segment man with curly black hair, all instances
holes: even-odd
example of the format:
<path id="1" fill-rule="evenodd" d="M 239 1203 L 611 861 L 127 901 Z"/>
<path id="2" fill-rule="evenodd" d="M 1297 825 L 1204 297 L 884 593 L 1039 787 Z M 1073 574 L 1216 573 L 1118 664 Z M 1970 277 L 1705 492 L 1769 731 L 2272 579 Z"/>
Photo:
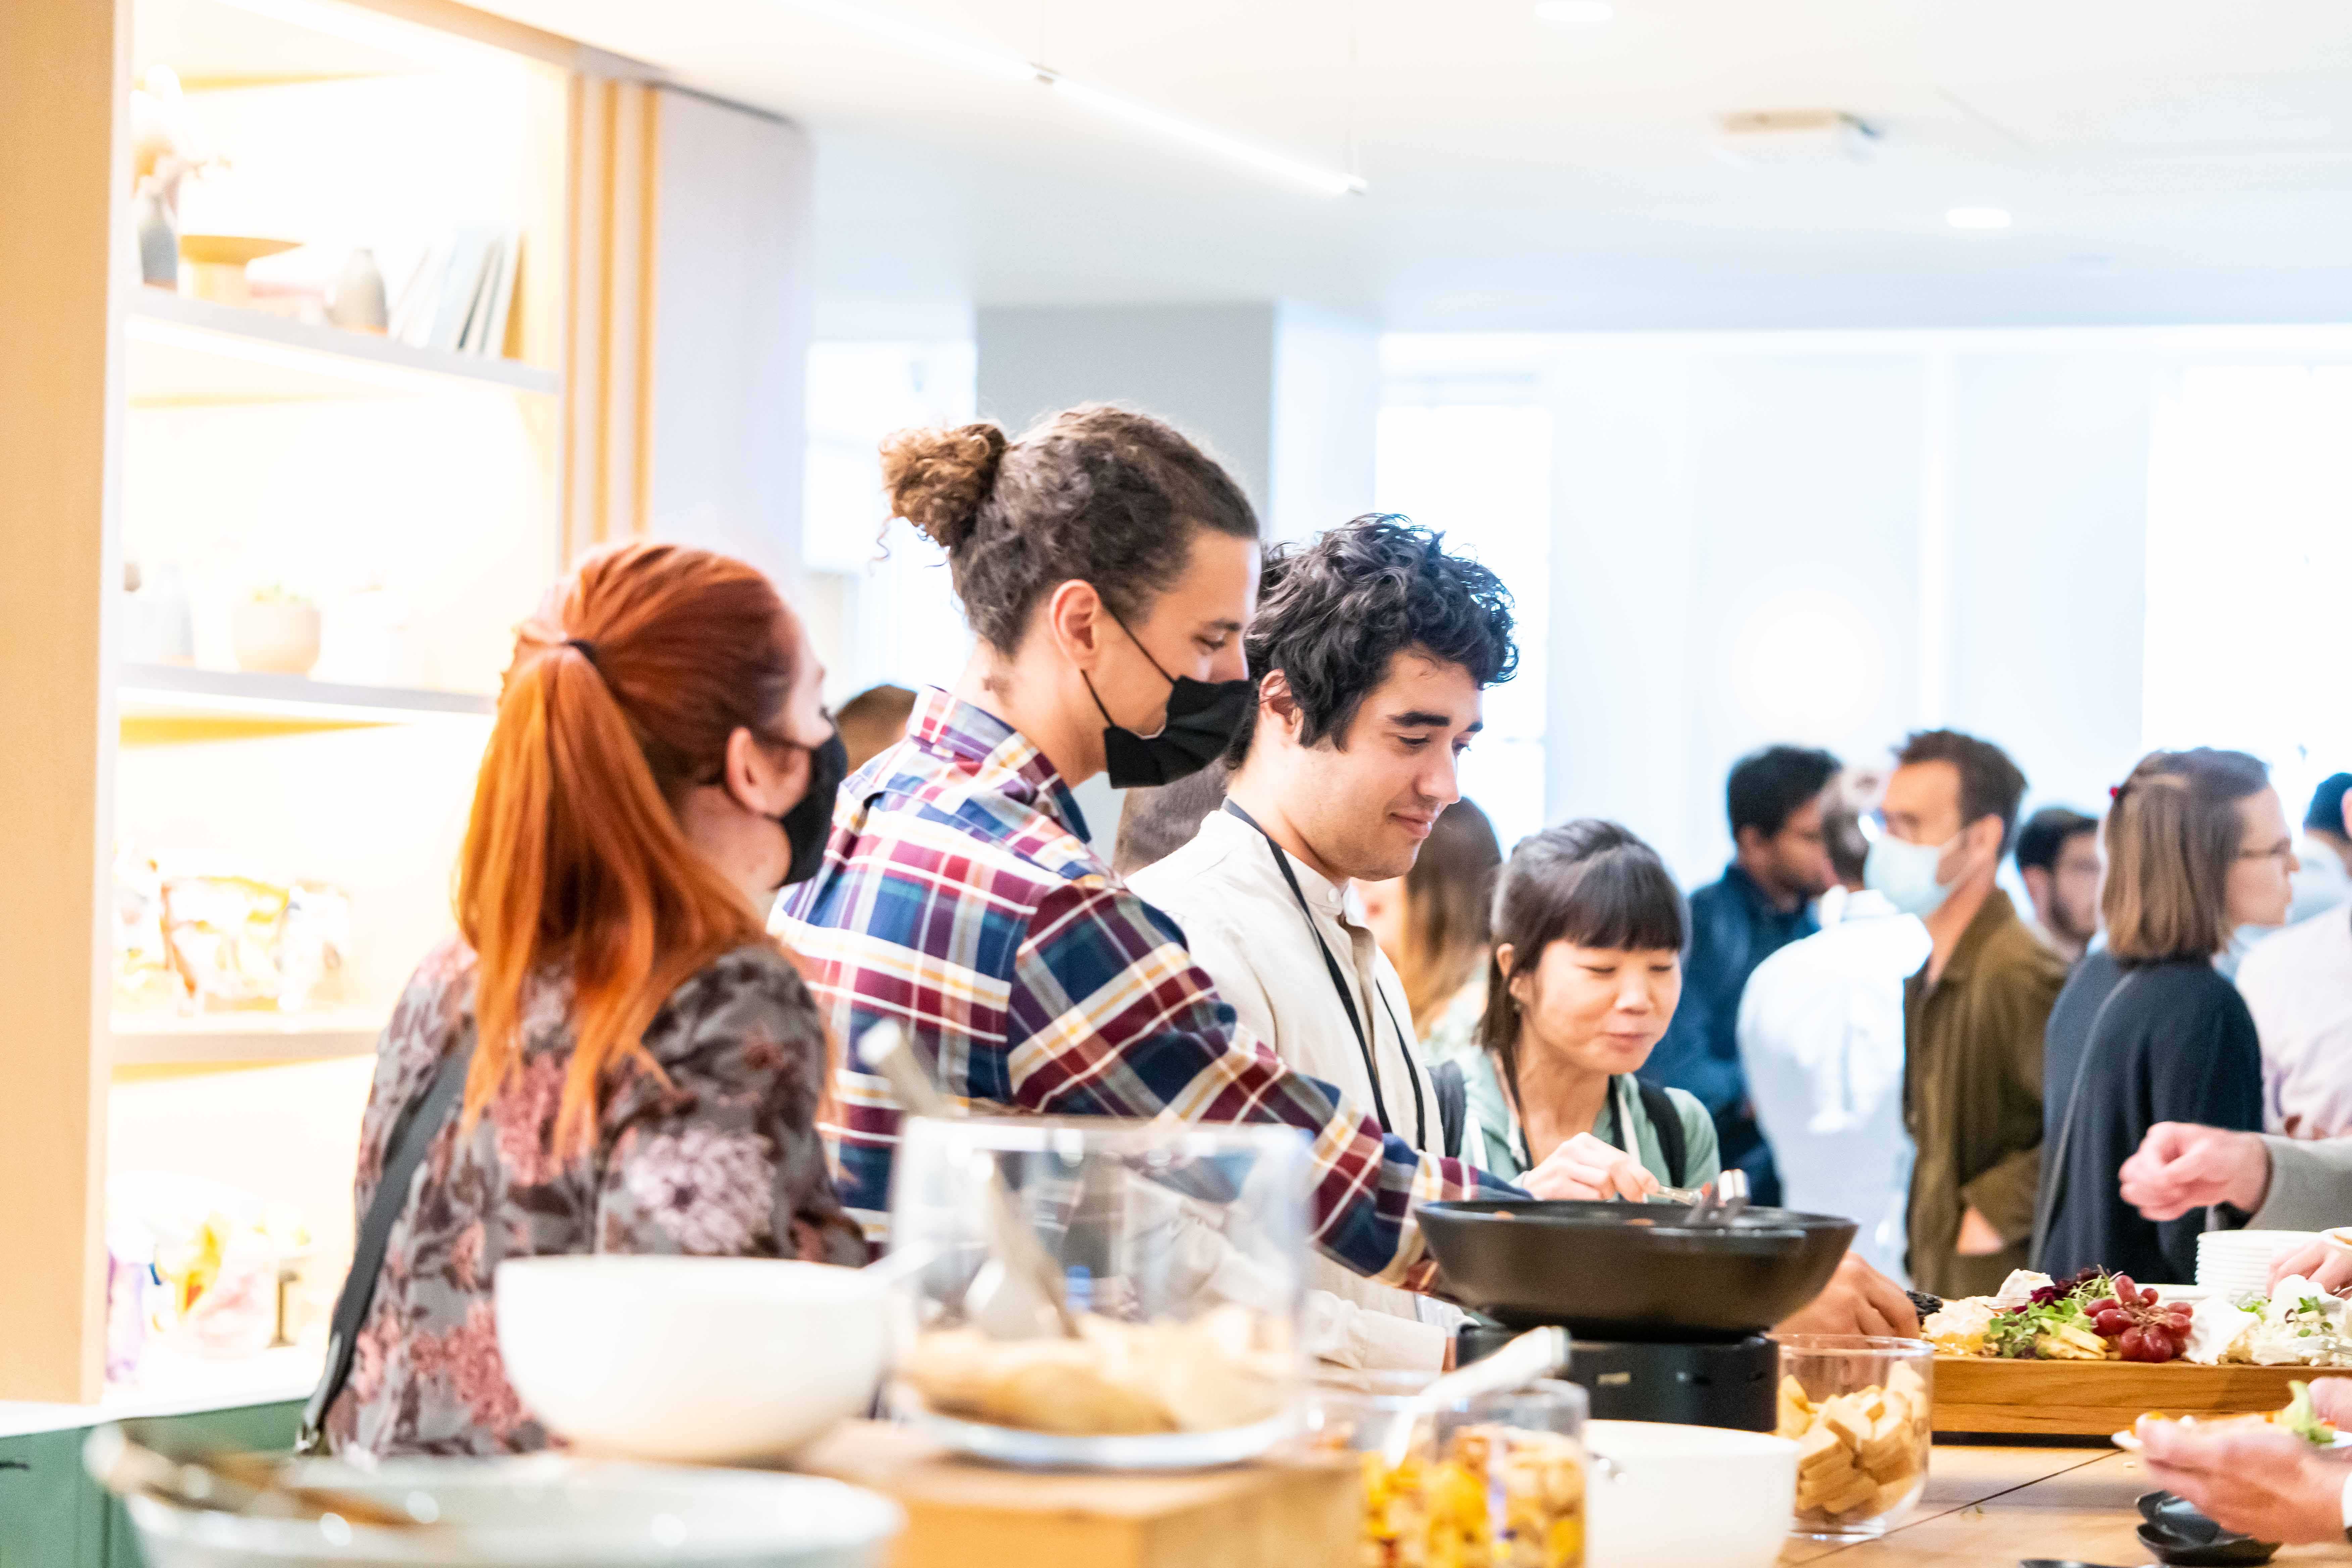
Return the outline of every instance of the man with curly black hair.
<path id="1" fill-rule="evenodd" d="M 1482 728 L 1482 690 L 1515 671 L 1510 595 L 1492 571 L 1444 549 L 1442 536 L 1399 516 L 1373 515 L 1269 552 L 1245 647 L 1258 710 L 1230 747 L 1226 805 L 1206 816 L 1193 839 L 1132 879 L 1133 889 L 1183 927 L 1192 955 L 1250 1028 L 1292 1067 L 1373 1108 L 1386 1130 L 1433 1153 L 1480 1149 L 1453 1079 L 1444 1092 L 1419 1058 L 1402 983 L 1377 943 L 1352 882 L 1396 878 L 1410 869 L 1441 811 L 1459 797 L 1457 758 Z M 1452 1307 L 1316 1264 L 1309 1337 L 1319 1356 L 1347 1366 L 1438 1368 L 1461 1316 Z M 1542 1196 L 1605 1195 L 1570 1184 L 1558 1154 L 1521 1183 Z M 1602 1145 L 1604 1160 L 1629 1159 Z"/>

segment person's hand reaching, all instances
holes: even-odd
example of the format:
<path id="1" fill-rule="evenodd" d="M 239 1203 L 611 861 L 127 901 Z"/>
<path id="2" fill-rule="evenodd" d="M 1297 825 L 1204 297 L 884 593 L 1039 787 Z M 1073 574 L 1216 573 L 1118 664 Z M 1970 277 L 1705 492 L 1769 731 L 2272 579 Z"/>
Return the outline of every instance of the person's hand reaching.
<path id="1" fill-rule="evenodd" d="M 1520 1178 L 1518 1184 L 1538 1198 L 1552 1199 L 1643 1201 L 1662 1185 L 1635 1158 L 1590 1133 L 1581 1133 L 1561 1144 L 1537 1167 Z"/>
<path id="2" fill-rule="evenodd" d="M 2259 1135 L 2184 1123 L 2159 1122 L 2150 1128 L 2138 1150 L 2124 1162 L 2118 1173 L 2121 1196 L 2150 1220 L 2170 1221 L 2194 1209 L 2226 1203 L 2251 1213 L 2261 1206 L 2271 1179 L 2269 1152 Z"/>
<path id="3" fill-rule="evenodd" d="M 2143 1418 L 2137 1428 L 2147 1474 L 2157 1484 L 2183 1498 L 2222 1526 L 2271 1542 L 2340 1542 L 2343 1538 L 2343 1491 L 2352 1468 L 2328 1458 L 2290 1432 L 2258 1423 L 2193 1424 Z M 2333 1379 L 2315 1383 L 2315 1404 L 2320 1388 Z"/>
<path id="4" fill-rule="evenodd" d="M 2271 1267 L 2268 1283 L 2273 1287 L 2283 1279 L 2292 1276 L 2305 1277 L 2333 1294 L 2343 1295 L 2352 1285 L 2352 1248 L 2323 1237 L 2279 1257 Z"/>
<path id="5" fill-rule="evenodd" d="M 1920 1329 L 1917 1311 L 1907 1293 L 1854 1252 L 1847 1252 L 1825 1289 L 1811 1303 L 1776 1327 L 1775 1332 L 1785 1334 L 1828 1334 L 1915 1337 Z"/>

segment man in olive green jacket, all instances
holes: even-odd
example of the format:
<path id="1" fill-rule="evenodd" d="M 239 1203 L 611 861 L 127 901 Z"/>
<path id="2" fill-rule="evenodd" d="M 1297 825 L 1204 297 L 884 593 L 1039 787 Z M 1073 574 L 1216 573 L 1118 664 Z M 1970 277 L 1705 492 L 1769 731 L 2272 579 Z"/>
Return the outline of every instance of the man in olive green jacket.
<path id="1" fill-rule="evenodd" d="M 1909 1269 L 1918 1288 L 1946 1298 L 1991 1293 L 2011 1269 L 2028 1266 L 2035 1214 L 2042 1130 L 2042 1079 L 2044 1027 L 2065 976 L 2065 964 L 2033 935 L 1993 881 L 2024 794 L 2025 778 L 1999 747 L 1957 732 L 1937 730 L 1911 736 L 1890 779 L 1864 877 L 1869 885 L 1925 922 L 1934 946 L 1925 967 L 1906 983 L 1906 1117 L 1916 1151 L 1909 1205 Z"/>

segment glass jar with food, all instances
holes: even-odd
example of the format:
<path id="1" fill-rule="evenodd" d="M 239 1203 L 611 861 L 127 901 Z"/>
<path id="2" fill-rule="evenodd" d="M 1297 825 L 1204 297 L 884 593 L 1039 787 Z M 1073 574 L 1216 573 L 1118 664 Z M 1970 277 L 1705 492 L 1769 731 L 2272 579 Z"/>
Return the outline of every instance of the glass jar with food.
<path id="1" fill-rule="evenodd" d="M 1319 1385 L 1310 1396 L 1309 1443 L 1318 1449 L 1355 1454 L 1363 1470 L 1365 1509 L 1360 1559 L 1367 1568 L 1580 1568 L 1586 1536 L 1586 1454 L 1581 1438 L 1589 1403 L 1583 1389 L 1564 1381 L 1540 1381 L 1520 1390 L 1481 1395 L 1424 1418 L 1414 1396 L 1427 1380 L 1417 1373 L 1370 1375 L 1349 1386 Z M 1415 1423 L 1403 1460 L 1391 1466 L 1384 1452 L 1397 1426 Z"/>
<path id="2" fill-rule="evenodd" d="M 1780 1336 L 1778 1434 L 1799 1443 L 1794 1529 L 1814 1538 L 1843 1540 L 1880 1535 L 1903 1521 L 1925 1490 L 1932 1433 L 1933 1347 L 1923 1341 L 1847 1335 Z"/>
<path id="3" fill-rule="evenodd" d="M 893 1184 L 891 1250 L 907 1256 L 908 1315 L 892 1400 L 900 1413 L 953 1448 L 1009 1463 L 1143 1468 L 1232 1462 L 1262 1452 L 1295 1430 L 1304 1378 L 1299 1331 L 1308 1146 L 1297 1129 L 1094 1120 L 910 1118 L 902 1122 Z"/>

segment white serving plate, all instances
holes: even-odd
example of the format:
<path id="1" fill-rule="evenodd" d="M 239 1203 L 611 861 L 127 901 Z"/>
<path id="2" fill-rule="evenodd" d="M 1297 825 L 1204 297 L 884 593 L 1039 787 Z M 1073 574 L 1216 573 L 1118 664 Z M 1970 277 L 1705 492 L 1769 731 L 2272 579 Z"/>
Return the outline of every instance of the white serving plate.
<path id="1" fill-rule="evenodd" d="M 1252 1426 L 1202 1432 L 1109 1436 L 1067 1436 L 968 1421 L 933 1412 L 914 1391 L 898 1384 L 891 1392 L 891 1410 L 904 1422 L 954 1453 L 992 1463 L 1023 1468 L 1124 1472 L 1182 1471 L 1227 1466 L 1256 1458 L 1299 1431 L 1299 1416 L 1293 1412 Z"/>
<path id="2" fill-rule="evenodd" d="M 402 1459 L 365 1468 L 332 1460 L 297 1465 L 292 1479 L 410 1506 L 420 1494 L 440 1528 L 412 1532 L 177 1508 L 142 1495 L 125 1500 L 149 1568 L 877 1568 L 905 1519 L 889 1499 L 837 1481 L 790 1474 L 592 1462 L 540 1455 L 503 1459 Z"/>

